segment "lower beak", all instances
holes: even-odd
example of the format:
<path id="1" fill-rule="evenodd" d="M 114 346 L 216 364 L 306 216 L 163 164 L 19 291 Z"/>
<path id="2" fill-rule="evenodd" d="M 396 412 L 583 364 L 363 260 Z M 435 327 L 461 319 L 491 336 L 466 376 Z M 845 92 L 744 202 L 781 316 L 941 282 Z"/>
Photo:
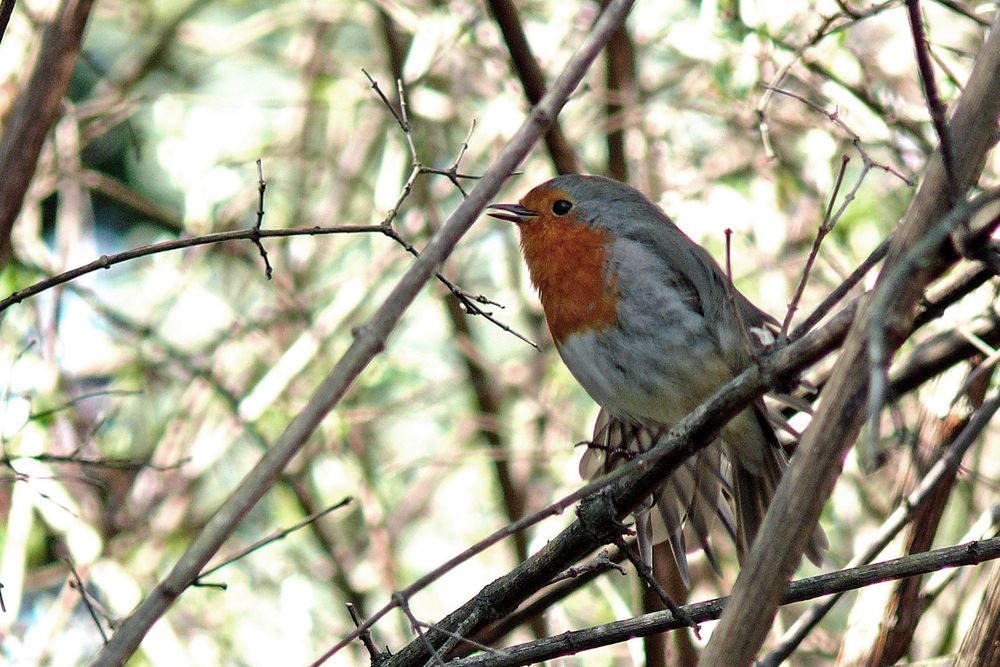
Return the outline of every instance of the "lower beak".
<path id="1" fill-rule="evenodd" d="M 525 222 L 527 218 L 537 217 L 537 213 L 518 204 L 497 204 L 486 207 L 489 209 L 493 209 L 500 212 L 487 211 L 487 215 L 499 219 L 511 222 L 518 223 Z"/>

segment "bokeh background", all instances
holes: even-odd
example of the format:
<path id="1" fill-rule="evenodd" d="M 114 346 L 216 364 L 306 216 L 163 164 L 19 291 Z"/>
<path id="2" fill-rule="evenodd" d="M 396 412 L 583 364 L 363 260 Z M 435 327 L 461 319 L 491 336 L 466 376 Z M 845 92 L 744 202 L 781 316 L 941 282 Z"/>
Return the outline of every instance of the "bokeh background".
<path id="1" fill-rule="evenodd" d="M 418 250 L 463 196 L 447 176 L 422 172 L 398 204 L 414 163 L 447 170 L 468 142 L 458 172 L 482 174 L 530 107 L 493 13 L 504 3 L 214 0 L 97 1 L 60 119 L 48 137 L 14 231 L 14 257 L 0 272 L 0 297 L 103 255 L 160 241 L 252 226 L 258 202 L 258 157 L 267 181 L 264 228 L 378 224 L 397 206 L 393 229 Z M 5 468 L 0 474 L 1 661 L 14 665 L 84 665 L 103 641 L 75 583 L 82 580 L 105 632 L 144 597 L 295 414 L 351 341 L 351 328 L 363 323 L 413 259 L 399 243 L 378 232 L 265 240 L 274 275 L 270 282 L 253 243 L 231 242 L 154 255 L 91 274 L 0 312 L 0 424 Z M 305 665 L 353 628 L 345 602 L 367 617 L 399 589 L 497 528 L 578 488 L 578 443 L 588 437 L 597 409 L 561 366 L 520 259 L 514 227 L 483 217 L 440 271 L 464 291 L 496 302 L 483 308 L 538 347 L 465 310 L 440 282 L 424 289 L 387 346 L 223 549 L 219 559 L 350 496 L 354 501 L 211 575 L 214 586 L 190 589 L 155 627 L 130 665 Z M 609 57 L 600 58 L 559 118 L 580 170 L 626 179 L 661 204 L 686 232 L 723 260 L 726 228 L 733 231 L 731 257 L 736 284 L 762 308 L 782 318 L 847 155 L 837 203 L 853 197 L 822 246 L 801 306 L 806 313 L 893 229 L 906 207 L 935 138 L 921 88 L 902 2 L 638 2 L 612 54 L 627 64 L 615 79 Z M 933 377 L 892 405 L 883 428 L 885 463 L 875 474 L 861 474 L 853 454 L 822 520 L 831 543 L 827 566 L 842 567 L 867 540 L 933 459 L 939 421 L 958 412 L 955 401 L 971 368 L 994 353 L 988 338 L 995 316 L 995 280 L 977 289 L 915 337 L 902 354 L 938 334 L 979 336 L 981 357 Z M 543 544 L 573 517 L 557 516 L 469 561 L 412 599 L 413 612 L 426 622 L 438 619 Z M 959 1 L 922 4 L 943 100 L 954 102 L 997 7 Z M 793 658 L 793 665 L 848 664 L 871 651 L 891 585 L 847 596 Z M 905 661 L 950 654 L 971 624 L 986 583 L 987 566 L 961 571 L 927 602 Z M 635 578 L 611 573 L 588 585 L 504 641 L 519 641 L 634 615 L 644 608 Z M 997 433 L 991 428 L 966 460 L 932 535 L 933 546 L 956 544 L 998 499 Z M 600 11 L 595 2 L 517 2 L 517 16 L 544 76 L 554 78 Z M 0 48 L 0 125 L 8 117 L 38 50 L 40 29 L 58 3 L 36 0 L 18 2 Z M 721 539 L 722 578 L 693 554 L 694 601 L 727 593 L 738 571 L 734 550 Z M 500 199 L 513 202 L 556 169 L 541 143 Z M 553 664 L 643 665 L 644 644 L 637 640 Z M 375 626 L 375 642 L 397 649 L 413 637 L 404 616 L 396 613 Z M 364 74 L 368 72 L 398 111 L 401 78 L 410 128 L 408 138 Z M 360 643 L 333 657 L 331 665 L 368 664 Z M 983 182 L 996 184 L 1000 162 L 992 155 Z M 801 613 L 802 606 L 781 612 L 779 628 Z M 774 84 L 825 110 L 767 88 Z M 865 168 L 861 150 L 881 167 Z"/>

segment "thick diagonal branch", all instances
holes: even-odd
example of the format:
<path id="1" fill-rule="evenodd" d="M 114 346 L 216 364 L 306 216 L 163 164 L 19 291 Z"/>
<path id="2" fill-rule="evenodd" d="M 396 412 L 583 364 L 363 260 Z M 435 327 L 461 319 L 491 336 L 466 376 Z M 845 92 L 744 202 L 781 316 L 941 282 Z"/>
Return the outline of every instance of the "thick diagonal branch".
<path id="1" fill-rule="evenodd" d="M 862 307 L 849 335 L 817 413 L 779 488 L 749 557 L 737 581 L 733 596 L 701 659 L 701 665 L 747 665 L 753 661 L 770 629 L 777 607 L 842 468 L 843 459 L 858 435 L 865 413 L 869 365 L 868 346 L 870 326 L 883 326 L 889 354 L 901 343 L 901 333 L 908 330 L 918 299 L 932 277 L 942 266 L 929 256 L 919 270 L 913 271 L 900 280 L 889 280 L 906 257 L 934 228 L 947 213 L 949 186 L 939 153 L 931 158 L 923 181 L 896 234 L 872 299 Z M 1000 22 L 996 23 L 980 52 L 948 128 L 954 145 L 964 146 L 960 159 L 956 160 L 954 176 L 961 192 L 965 192 L 978 178 L 994 133 L 1000 102 Z M 885 298 L 884 292 L 891 289 L 891 307 L 884 321 L 873 323 L 870 302 Z"/>

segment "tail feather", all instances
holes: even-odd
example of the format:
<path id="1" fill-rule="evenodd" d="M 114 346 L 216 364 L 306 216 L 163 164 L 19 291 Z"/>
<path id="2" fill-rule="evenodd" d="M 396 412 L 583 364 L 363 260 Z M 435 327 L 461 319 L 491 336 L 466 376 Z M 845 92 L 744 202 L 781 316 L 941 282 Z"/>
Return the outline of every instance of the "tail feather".
<path id="1" fill-rule="evenodd" d="M 656 539 L 659 528 L 666 533 L 664 540 L 669 544 L 675 564 L 685 587 L 690 588 L 690 580 L 686 556 L 686 546 L 684 535 L 682 519 L 678 512 L 678 504 L 676 500 L 661 490 L 656 505 L 657 512 L 654 516 L 644 517 L 652 522 L 652 532 L 654 543 L 664 541 Z M 663 523 L 657 526 L 657 518 Z M 652 562 L 645 563 L 652 568 Z"/>
<path id="2" fill-rule="evenodd" d="M 741 563 L 754 541 L 783 474 L 789 463 L 764 411 L 763 403 L 752 408 L 761 432 L 767 444 L 762 462 L 755 474 L 735 461 L 732 465 L 734 499 L 737 510 L 737 553 Z M 822 552 L 830 546 L 822 527 L 817 527 L 804 554 L 816 565 L 822 564 Z"/>
<path id="3" fill-rule="evenodd" d="M 688 499 L 684 518 L 712 567 L 719 574 L 721 569 L 709 539 L 710 530 L 718 518 L 726 529 L 732 530 L 731 515 L 727 504 L 722 500 L 723 478 L 721 474 L 721 452 L 717 446 L 710 446 L 697 456 L 693 466 L 681 466 L 673 476 L 678 480 L 673 484 L 676 498 L 681 501 Z M 678 482 L 685 479 L 687 486 Z"/>
<path id="4" fill-rule="evenodd" d="M 724 429 L 725 440 L 712 443 L 687 460 L 669 476 L 647 504 L 634 512 L 636 533 L 643 562 L 651 566 L 653 544 L 668 543 L 678 573 L 686 586 L 690 587 L 687 553 L 687 537 L 700 548 L 715 571 L 721 571 L 709 537 L 718 522 L 736 543 L 738 560 L 742 563 L 758 532 L 787 464 L 787 459 L 761 403 L 752 408 L 753 419 L 743 422 L 743 432 L 734 432 L 747 438 L 737 443 L 731 442 L 734 431 Z M 580 475 L 589 479 L 614 470 L 657 443 L 661 432 L 622 421 L 601 410 L 595 425 L 593 439 L 580 462 Z M 804 554 L 814 563 L 820 564 L 828 542 L 822 528 L 818 527 Z M 753 450 L 754 460 L 748 465 L 740 465 L 740 458 L 733 453 Z M 748 434 L 744 426 L 755 423 L 757 432 Z M 728 464 L 724 468 L 723 447 L 727 454 Z"/>
<path id="5" fill-rule="evenodd" d="M 638 543 L 645 563 L 651 566 L 651 545 L 664 542 L 668 544 L 677 570 L 685 585 L 690 586 L 687 558 L 687 531 L 703 550 L 714 570 L 721 571 L 709 538 L 713 526 L 718 520 L 731 535 L 735 535 L 733 516 L 721 492 L 730 490 L 721 470 L 721 452 L 717 444 L 713 444 L 687 460 L 669 476 L 647 505 L 634 513 Z M 590 478 L 609 472 L 624 464 L 638 453 L 650 449 L 657 443 L 659 434 L 641 426 L 627 424 L 602 410 L 595 425 L 593 440 L 580 462 L 580 475 Z"/>

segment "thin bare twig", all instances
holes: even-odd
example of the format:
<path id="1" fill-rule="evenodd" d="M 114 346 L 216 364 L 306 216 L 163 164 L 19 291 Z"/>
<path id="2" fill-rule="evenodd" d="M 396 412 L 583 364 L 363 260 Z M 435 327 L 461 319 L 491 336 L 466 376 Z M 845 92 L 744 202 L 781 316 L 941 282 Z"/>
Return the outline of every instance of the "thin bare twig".
<path id="1" fill-rule="evenodd" d="M 38 420 L 47 418 L 57 413 L 74 407 L 79 403 L 85 400 L 102 397 L 129 397 L 142 395 L 143 391 L 107 389 L 84 393 L 77 396 L 54 407 L 30 413 L 28 419 L 33 420 Z"/>
<path id="2" fill-rule="evenodd" d="M 834 226 L 835 221 L 832 217 L 833 207 L 842 184 L 849 157 L 844 154 L 841 159 L 841 163 L 831 196 L 822 222 L 818 230 L 797 287 L 789 304 L 780 331 L 781 338 L 786 338 L 789 326 L 803 294 L 806 285 L 813 265 L 818 254 L 821 243 Z"/>
<path id="3" fill-rule="evenodd" d="M 349 504 L 353 501 L 353 497 L 346 497 L 337 503 L 311 514 L 287 528 L 281 529 L 259 540 L 230 556 L 225 558 L 221 563 L 200 573 L 193 583 L 192 586 L 208 585 L 201 582 L 204 578 L 268 545 L 276 541 L 283 539 L 292 533 L 316 521 L 326 515 Z"/>
<path id="4" fill-rule="evenodd" d="M 250 238 L 257 247 L 265 265 L 265 275 L 268 281 L 272 279 L 273 270 L 269 261 L 268 255 L 261 241 L 260 233 L 264 212 L 264 204 L 266 185 L 263 175 L 262 168 L 262 161 L 260 157 L 256 161 L 258 175 L 258 208 L 256 214 L 256 220 L 252 229 L 255 233 Z"/>
<path id="5" fill-rule="evenodd" d="M 68 556 L 62 559 L 69 568 L 73 578 L 69 585 L 75 588 L 80 594 L 81 600 L 98 629 L 104 644 L 107 644 L 108 638 L 91 601 L 90 596 L 82 579 L 77 571 L 73 562 Z"/>
<path id="6" fill-rule="evenodd" d="M 789 71 L 803 56 L 806 50 L 814 46 L 826 36 L 828 27 L 833 23 L 836 17 L 824 17 L 814 34 L 802 44 L 795 48 L 791 58 L 779 69 L 772 78 L 770 84 L 764 86 L 765 92 L 758 104 L 756 111 L 758 118 L 758 128 L 767 159 L 774 160 L 775 155 L 770 138 L 770 128 L 767 118 L 767 109 L 773 97 L 773 89 L 783 82 Z"/>
<path id="7" fill-rule="evenodd" d="M 474 118 L 471 122 L 468 132 L 453 163 L 446 169 L 441 169 L 430 167 L 424 167 L 424 172 L 427 173 L 446 176 L 461 193 L 464 197 L 468 195 L 461 183 L 459 179 L 475 179 L 479 177 L 458 173 L 459 166 L 463 158 L 469 147 L 469 142 L 477 126 L 477 122 Z"/>
<path id="8" fill-rule="evenodd" d="M 434 630 L 448 636 L 452 641 L 442 647 L 437 653 L 452 653 L 455 647 L 461 644 L 465 644 L 473 648 L 481 650 L 497 656 L 506 657 L 507 655 L 506 650 L 491 647 L 471 639 L 464 637 L 457 633 L 449 631 L 436 625 L 417 620 L 410 614 L 407 615 L 417 626 L 430 630 Z"/>
<path id="9" fill-rule="evenodd" d="M 566 580 L 575 579 L 584 576 L 590 575 L 596 572 L 599 574 L 614 569 L 624 576 L 628 574 L 625 569 L 620 563 L 617 563 L 610 558 L 607 550 L 601 550 L 596 557 L 587 563 L 581 566 L 573 566 L 565 570 L 550 581 L 551 585 Z"/>
<path id="10" fill-rule="evenodd" d="M 833 228 L 856 197 L 867 175 L 872 168 L 877 168 L 895 176 L 911 187 L 913 182 L 891 166 L 874 161 L 864 147 L 859 136 L 841 119 L 837 110 L 830 112 L 808 99 L 794 92 L 770 86 L 764 86 L 773 92 L 795 99 L 828 118 L 850 136 L 852 145 L 858 153 L 862 162 L 862 167 L 852 187 L 845 195 L 839 207 L 827 217 L 828 225 Z M 831 306 L 841 299 L 888 251 L 889 243 L 888 238 L 836 290 L 826 297 L 820 307 L 816 308 L 803 324 L 798 327 L 792 338 L 808 330 L 818 322 Z M 841 173 L 838 177 L 839 185 L 845 165 L 842 164 Z"/>
<path id="11" fill-rule="evenodd" d="M 616 535 L 613 542 L 626 556 L 638 573 L 646 586 L 653 591 L 666 608 L 678 618 L 687 622 L 696 638 L 701 639 L 700 628 L 696 621 L 686 614 L 673 600 L 667 593 L 659 582 L 653 575 L 652 567 L 644 562 L 629 546 L 621 535 Z"/>
<path id="12" fill-rule="evenodd" d="M 963 536 L 961 540 L 983 539 L 988 535 L 996 538 L 997 528 L 1000 523 L 1000 502 L 984 510 Z M 929 606 L 947 587 L 959 572 L 955 570 L 942 569 L 932 573 L 920 594 L 919 603 L 922 608 Z"/>
<path id="13" fill-rule="evenodd" d="M 394 604 L 402 611 L 409 621 L 411 628 L 418 636 L 421 643 L 431 656 L 431 661 L 437 665 L 444 666 L 444 660 L 439 652 L 430 642 L 423 630 L 423 624 L 417 620 L 410 609 L 406 596 L 396 591 L 392 596 Z"/>
<path id="14" fill-rule="evenodd" d="M 849 193 L 838 212 L 839 213 L 853 200 L 863 178 L 871 168 L 877 168 L 898 178 L 910 187 L 914 186 L 914 181 L 889 165 L 873 160 L 865 149 L 858 134 L 846 124 L 840 116 L 839 110 L 829 111 L 818 104 L 795 92 L 769 85 L 762 85 L 765 89 L 797 100 L 812 109 L 823 115 L 846 132 L 850 137 L 852 146 L 857 150 L 862 160 L 864 167 L 856 185 Z M 835 213 L 834 220 L 840 217 Z"/>
<path id="15" fill-rule="evenodd" d="M 948 194 L 951 203 L 955 203 L 961 195 L 958 189 L 954 165 L 954 157 L 947 129 L 946 108 L 940 97 L 929 52 L 928 42 L 920 10 L 919 0 L 904 0 L 913 38 L 917 64 L 923 90 L 933 126 L 938 137 L 943 164 L 949 188 Z"/>
<path id="16" fill-rule="evenodd" d="M 826 315 L 830 313 L 834 306 L 841 301 L 848 292 L 855 287 L 874 266 L 883 259 L 888 251 L 892 237 L 891 234 L 879 244 L 870 254 L 846 279 L 824 298 L 821 302 L 803 322 L 797 326 L 793 332 L 788 336 L 789 341 L 794 341 L 799 339 L 819 323 Z"/>
<path id="17" fill-rule="evenodd" d="M 209 234 L 197 237 L 160 242 L 110 255 L 103 255 L 97 260 L 46 279 L 11 294 L 0 301 L 0 314 L 13 305 L 47 290 L 70 282 L 83 275 L 142 257 L 203 245 L 238 240 L 258 241 L 262 238 L 324 235 L 333 234 L 380 233 L 400 244 L 404 249 L 415 257 L 419 256 L 419 252 L 388 224 L 396 213 L 393 209 L 380 224 L 368 225 L 346 225 L 331 227 L 313 227 L 290 229 L 263 230 L 254 228 Z M 470 314 L 480 315 L 502 329 L 537 349 L 535 343 L 475 304 L 502 306 L 482 294 L 474 295 L 470 294 L 437 272 L 436 277 L 459 299 Z"/>
<path id="18" fill-rule="evenodd" d="M 772 161 L 775 157 L 770 138 L 770 128 L 767 119 L 767 109 L 777 88 L 785 79 L 791 70 L 798 62 L 803 61 L 806 66 L 811 64 L 805 61 L 805 53 L 828 37 L 844 30 L 857 22 L 877 15 L 897 5 L 900 0 L 887 0 L 873 6 L 862 12 L 849 9 L 844 2 L 838 2 L 841 13 L 823 17 L 819 25 L 807 39 L 797 46 L 789 45 L 763 32 L 759 34 L 793 53 L 788 61 L 778 69 L 768 84 L 764 84 L 765 92 L 757 106 L 758 128 L 767 158 Z"/>
<path id="19" fill-rule="evenodd" d="M 459 179 L 469 177 L 458 174 L 458 166 L 468 148 L 468 142 L 476 125 L 474 120 L 454 162 L 446 169 L 429 168 L 421 162 L 417 153 L 412 135 L 412 126 L 408 116 L 405 91 L 401 80 L 397 80 L 400 109 L 398 114 L 377 83 L 366 71 L 362 70 L 371 83 L 372 87 L 396 120 L 403 132 L 410 152 L 411 169 L 394 205 L 382 220 L 381 227 L 382 233 L 395 241 L 409 253 L 415 257 L 419 257 L 419 251 L 394 228 L 393 223 L 406 199 L 410 196 L 417 178 L 424 174 L 445 175 L 466 198 L 467 194 Z M 493 305 L 500 305 L 482 295 L 472 296 L 457 286 L 440 272 L 436 272 L 435 276 L 461 303 L 467 314 L 480 316 L 538 350 L 537 344 L 493 316 L 492 313 L 481 308 L 476 304 Z"/>
<path id="20" fill-rule="evenodd" d="M 407 99 L 404 88 L 403 80 L 401 78 L 396 80 L 399 100 L 404 132 L 412 159 L 416 163 L 418 162 L 416 150 L 411 130 L 411 126 L 407 112 Z"/>
<path id="21" fill-rule="evenodd" d="M 376 80 L 363 68 L 361 70 L 369 81 L 373 90 L 374 90 L 381 99 L 385 106 L 390 110 L 398 124 L 405 133 L 410 131 L 408 125 L 395 109 L 395 108 L 381 89 Z"/>
<path id="22" fill-rule="evenodd" d="M 990 21 L 982 17 L 977 15 L 970 9 L 955 0 L 933 0 L 938 4 L 956 13 L 967 18 L 976 23 L 979 27 L 986 28 L 990 27 Z"/>
<path id="23" fill-rule="evenodd" d="M 381 225 L 345 225 L 332 227 L 315 227 L 291 229 L 256 230 L 252 228 L 209 234 L 192 238 L 176 239 L 152 244 L 110 255 L 104 255 L 89 263 L 43 280 L 29 287 L 16 291 L 0 301 L 0 314 L 12 305 L 52 288 L 72 281 L 79 277 L 101 269 L 108 269 L 115 265 L 138 258 L 160 253 L 204 245 L 236 240 L 247 240 L 256 237 L 262 238 L 354 233 L 364 232 L 371 233 L 383 233 Z"/>
<path id="24" fill-rule="evenodd" d="M 385 658 L 382 652 L 377 646 L 372 639 L 369 629 L 360 633 L 359 638 L 369 653 L 370 660 L 372 665 L 378 665 Z M 346 606 L 349 614 L 356 627 L 360 626 L 362 622 L 360 615 L 353 603 L 348 602 Z"/>
<path id="25" fill-rule="evenodd" d="M 503 308 L 502 305 L 481 294 L 477 295 L 470 295 L 439 272 L 435 272 L 435 276 L 461 303 L 467 314 L 481 316 L 503 330 L 538 350 L 538 345 L 534 342 L 505 323 L 494 317 L 492 313 L 481 308 L 477 304 L 491 305 Z M 420 253 L 413 245 L 391 227 L 382 227 L 381 232 L 403 247 L 405 251 L 415 257 L 419 257 Z"/>
<path id="26" fill-rule="evenodd" d="M 32 460 L 47 463 L 73 464 L 90 467 L 116 470 L 135 471 L 148 469 L 163 472 L 179 469 L 191 460 L 188 456 L 172 464 L 160 465 L 137 459 L 101 458 L 87 458 L 74 455 L 58 455 L 46 453 L 31 455 L 22 455 L 15 453 L 8 453 L 0 457 L 0 463 L 11 467 L 16 460 Z"/>

